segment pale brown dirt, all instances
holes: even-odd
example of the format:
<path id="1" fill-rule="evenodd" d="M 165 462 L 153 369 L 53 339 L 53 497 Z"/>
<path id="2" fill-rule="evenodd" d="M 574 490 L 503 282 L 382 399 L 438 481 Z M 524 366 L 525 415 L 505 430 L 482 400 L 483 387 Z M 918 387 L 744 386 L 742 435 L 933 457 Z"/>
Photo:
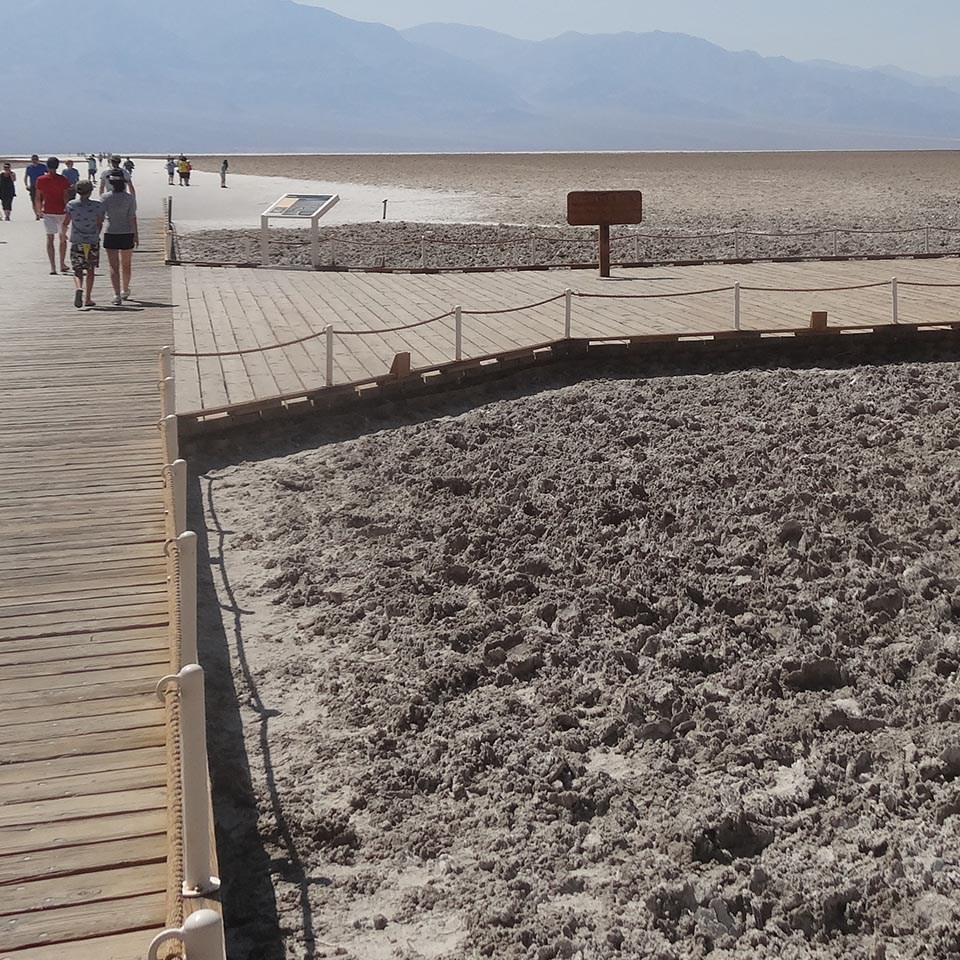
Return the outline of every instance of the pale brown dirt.
<path id="1" fill-rule="evenodd" d="M 203 612 L 209 671 L 215 788 L 233 960 L 282 957 L 453 958 L 789 958 L 793 960 L 950 960 L 960 959 L 960 447 L 954 413 L 960 394 L 960 364 L 943 362 L 831 370 L 768 370 L 640 379 L 616 371 L 577 383 L 549 375 L 523 389 L 508 386 L 276 432 L 256 445 L 225 439 L 197 458 L 215 590 Z M 235 687 L 240 707 L 234 730 L 229 714 Z"/>

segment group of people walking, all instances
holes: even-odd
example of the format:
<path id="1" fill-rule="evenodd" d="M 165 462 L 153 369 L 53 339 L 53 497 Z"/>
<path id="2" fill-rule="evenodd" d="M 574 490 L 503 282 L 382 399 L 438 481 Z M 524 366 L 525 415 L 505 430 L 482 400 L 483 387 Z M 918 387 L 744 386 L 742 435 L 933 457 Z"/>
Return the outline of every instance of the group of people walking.
<path id="1" fill-rule="evenodd" d="M 100 179 L 98 199 L 93 199 L 95 185 L 92 178 L 82 180 L 72 160 L 66 160 L 62 173 L 60 159 L 51 156 L 43 165 L 34 154 L 24 176 L 35 218 L 43 222 L 51 276 L 59 273 L 73 275 L 75 287 L 74 304 L 77 308 L 97 306 L 92 296 L 96 271 L 100 265 L 101 235 L 103 248 L 107 253 L 114 305 L 120 305 L 130 298 L 133 250 L 139 243 L 135 189 L 132 176 L 133 164 L 123 164 L 119 156 L 109 157 L 109 164 Z M 3 201 L 4 219 L 9 220 L 13 198 L 16 194 L 16 175 L 6 162 L 0 177 L 0 195 Z M 97 158 L 92 155 L 88 159 L 88 165 Z M 68 246 L 71 261 L 67 265 Z"/>

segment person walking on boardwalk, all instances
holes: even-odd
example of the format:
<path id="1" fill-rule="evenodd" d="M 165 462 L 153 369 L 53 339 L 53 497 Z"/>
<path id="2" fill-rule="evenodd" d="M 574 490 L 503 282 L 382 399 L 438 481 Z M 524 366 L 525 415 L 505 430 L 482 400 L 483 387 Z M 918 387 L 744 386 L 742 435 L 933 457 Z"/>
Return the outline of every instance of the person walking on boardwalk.
<path id="1" fill-rule="evenodd" d="M 112 188 L 103 197 L 102 206 L 107 225 L 103 238 L 103 247 L 107 252 L 111 281 L 114 291 L 113 304 L 118 306 L 130 297 L 130 288 L 133 250 L 139 243 L 135 196 L 127 191 L 127 184 L 123 177 L 123 171 L 109 173 Z"/>
<path id="2" fill-rule="evenodd" d="M 0 207 L 2 207 L 4 221 L 9 221 L 11 218 L 13 200 L 16 195 L 16 173 L 13 171 L 9 162 L 4 162 L 2 171 L 0 171 Z"/>
<path id="3" fill-rule="evenodd" d="M 76 186 L 80 178 L 80 172 L 75 168 L 73 159 L 67 159 L 65 162 L 65 167 L 62 174 L 70 184 L 70 189 L 67 196 L 68 202 L 72 200 L 76 197 Z"/>
<path id="4" fill-rule="evenodd" d="M 174 175 L 176 171 L 176 163 L 171 156 L 168 156 L 166 163 L 166 168 L 168 175 L 168 185 L 174 185 Z"/>
<path id="5" fill-rule="evenodd" d="M 226 179 L 229 166 L 228 161 L 225 157 L 220 167 L 220 184 L 221 188 L 226 188 Z"/>
<path id="6" fill-rule="evenodd" d="M 35 212 L 37 221 L 41 219 L 40 215 L 36 213 L 36 181 L 47 172 L 47 168 L 45 164 L 40 163 L 38 155 L 34 154 L 31 158 L 31 163 L 25 168 L 25 182 L 30 196 L 31 206 Z"/>
<path id="7" fill-rule="evenodd" d="M 108 191 L 110 187 L 117 182 L 117 178 L 122 178 L 126 185 L 127 189 L 132 196 L 136 196 L 136 190 L 130 172 L 125 169 L 121 166 L 121 157 L 114 155 L 109 158 L 109 162 L 110 166 L 101 178 L 99 192 L 101 197 Z"/>
<path id="8" fill-rule="evenodd" d="M 91 154 L 87 157 L 88 179 L 95 184 L 97 180 L 98 161 L 96 155 Z"/>
<path id="9" fill-rule="evenodd" d="M 64 231 L 70 228 L 70 259 L 74 274 L 75 286 L 74 306 L 78 308 L 82 306 L 91 307 L 96 305 L 92 298 L 92 294 L 96 270 L 99 265 L 100 235 L 103 224 L 103 205 L 98 201 L 91 199 L 93 184 L 88 179 L 77 184 L 77 198 L 68 203 L 64 220 Z"/>
<path id="10" fill-rule="evenodd" d="M 60 164 L 59 159 L 51 156 L 46 163 L 47 172 L 36 180 L 35 193 L 36 197 L 35 212 L 43 220 L 46 233 L 46 246 L 52 275 L 57 274 L 54 245 L 54 239 L 59 237 L 60 268 L 62 273 L 68 273 L 69 269 L 66 263 L 66 235 L 62 228 L 70 184 L 66 178 L 57 172 Z"/>

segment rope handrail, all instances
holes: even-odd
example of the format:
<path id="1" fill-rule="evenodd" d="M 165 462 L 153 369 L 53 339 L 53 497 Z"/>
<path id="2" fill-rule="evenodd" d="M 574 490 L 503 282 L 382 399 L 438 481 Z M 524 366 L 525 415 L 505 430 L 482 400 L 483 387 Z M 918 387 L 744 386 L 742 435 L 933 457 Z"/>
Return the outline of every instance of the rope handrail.
<path id="1" fill-rule="evenodd" d="M 740 286 L 741 291 L 748 292 L 791 293 L 810 293 L 839 292 L 870 289 L 890 286 L 890 281 L 881 281 L 872 283 L 834 287 L 802 288 L 783 288 L 748 286 Z"/>
<path id="2" fill-rule="evenodd" d="M 671 299 L 735 291 L 735 286 L 720 287 L 702 290 L 655 294 L 603 294 L 585 293 L 577 291 L 573 295 L 581 299 L 611 299 L 634 300 L 661 299 Z"/>
<path id="3" fill-rule="evenodd" d="M 944 288 L 960 288 L 960 283 L 923 282 L 898 281 L 898 285 L 902 287 Z"/>
<path id="4" fill-rule="evenodd" d="M 566 294 L 564 293 L 543 300 L 538 302 L 518 307 L 489 310 L 461 310 L 462 316 L 486 316 L 510 314 L 536 308 L 556 302 L 565 298 Z"/>

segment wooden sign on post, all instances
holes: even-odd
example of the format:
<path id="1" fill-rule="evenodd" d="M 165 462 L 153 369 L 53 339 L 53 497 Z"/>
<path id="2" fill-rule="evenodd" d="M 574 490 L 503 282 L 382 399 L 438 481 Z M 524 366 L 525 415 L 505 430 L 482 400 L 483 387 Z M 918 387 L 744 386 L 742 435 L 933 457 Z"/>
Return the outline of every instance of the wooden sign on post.
<path id="1" fill-rule="evenodd" d="M 601 277 L 610 278 L 610 225 L 638 224 L 642 222 L 642 193 L 638 191 L 580 191 L 568 193 L 568 209 L 567 214 L 568 224 L 574 226 L 599 226 L 599 260 Z"/>

